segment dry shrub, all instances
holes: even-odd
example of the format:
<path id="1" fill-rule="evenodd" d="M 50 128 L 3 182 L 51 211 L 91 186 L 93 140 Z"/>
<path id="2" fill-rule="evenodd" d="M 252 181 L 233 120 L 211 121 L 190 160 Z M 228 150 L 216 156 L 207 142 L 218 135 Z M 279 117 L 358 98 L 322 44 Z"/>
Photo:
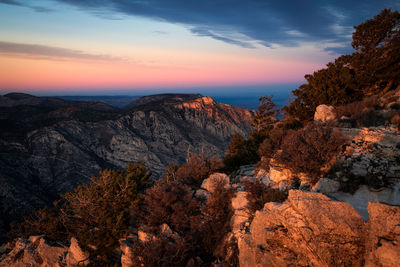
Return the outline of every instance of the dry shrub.
<path id="1" fill-rule="evenodd" d="M 60 202 L 56 204 L 54 208 L 45 208 L 35 212 L 21 223 L 17 232 L 26 237 L 33 235 L 37 235 L 44 234 L 48 239 L 69 241 L 71 237 L 76 237 L 85 250 L 90 250 L 91 262 L 96 265 L 111 265 L 117 262 L 119 259 L 115 257 L 113 252 L 119 245 L 118 239 L 129 232 L 130 222 L 130 209 L 137 209 L 140 202 L 140 193 L 144 191 L 151 183 L 150 172 L 143 164 L 129 164 L 125 170 L 108 170 L 102 171 L 98 177 L 92 177 L 91 183 L 78 186 L 75 190 L 62 196 Z M 91 249 L 96 246 L 95 250 Z"/>
<path id="2" fill-rule="evenodd" d="M 218 159 L 214 158 L 207 159 L 203 154 L 201 155 L 194 155 L 189 158 L 186 163 L 179 166 L 172 164 L 168 165 L 164 179 L 168 181 L 168 182 L 177 181 L 182 184 L 186 184 L 193 187 L 199 187 L 202 183 L 204 179 L 208 178 L 209 175 L 217 171 L 222 168 L 222 163 Z"/>
<path id="3" fill-rule="evenodd" d="M 171 266 L 172 263 L 177 266 L 188 266 L 187 263 L 191 260 L 187 257 L 191 248 L 186 247 L 183 239 L 176 240 L 172 240 L 164 235 L 160 235 L 157 239 L 146 242 L 135 242 L 133 249 L 133 256 L 132 260 L 133 266 L 160 267 L 164 267 Z"/>
<path id="4" fill-rule="evenodd" d="M 335 108 L 337 117 L 340 118 L 343 116 L 350 117 L 356 116 L 372 108 L 376 109 L 380 109 L 379 97 L 375 96 L 369 96 L 371 97 L 367 97 L 360 101 L 353 102 L 345 105 L 338 106 Z"/>
<path id="5" fill-rule="evenodd" d="M 68 240 L 68 235 L 67 230 L 62 221 L 59 215 L 59 207 L 56 202 L 54 208 L 45 207 L 41 209 L 37 210 L 33 212 L 29 215 L 24 217 L 24 221 L 16 226 L 12 225 L 10 232 L 8 232 L 8 236 L 11 240 L 22 236 L 23 237 L 27 238 L 32 235 L 38 235 L 45 234 L 48 239 L 53 240 Z"/>
<path id="6" fill-rule="evenodd" d="M 398 112 L 394 112 L 392 116 L 390 118 L 390 123 L 396 125 L 397 125 L 397 126 L 400 131 L 400 111 L 396 111 Z"/>
<path id="7" fill-rule="evenodd" d="M 283 128 L 276 128 L 272 130 L 271 130 L 268 136 L 260 145 L 257 152 L 259 155 L 261 159 L 258 165 L 258 167 L 265 169 L 269 169 L 269 162 L 272 157 L 275 153 L 280 147 L 284 138 L 284 137 L 291 131 Z"/>
<path id="8" fill-rule="evenodd" d="M 326 165 L 330 164 L 333 158 L 338 155 L 342 148 L 345 139 L 341 133 L 328 126 L 324 126 L 318 123 L 310 123 L 304 128 L 289 134 L 285 137 L 282 143 L 281 148 L 282 151 L 275 156 L 277 162 L 282 164 L 294 171 L 299 173 L 302 172 L 307 174 L 311 179 L 311 183 L 314 184 L 318 181 L 318 177 L 322 174 L 322 169 L 329 169 Z"/>
<path id="9" fill-rule="evenodd" d="M 375 126 L 384 125 L 387 120 L 382 114 L 381 109 L 381 104 L 377 96 L 371 96 L 366 98 L 361 101 L 354 102 L 344 105 L 336 107 L 336 113 L 338 118 L 344 116 L 348 117 L 352 121 L 353 127 L 368 127 Z"/>
<path id="10" fill-rule="evenodd" d="M 287 198 L 287 193 L 279 190 L 268 187 L 264 183 L 257 179 L 252 180 L 244 182 L 244 190 L 249 193 L 247 196 L 248 203 L 247 207 L 251 213 L 249 214 L 253 214 L 258 210 L 262 209 L 267 202 L 284 202 Z"/>
<path id="11" fill-rule="evenodd" d="M 154 187 L 149 188 L 144 196 L 144 211 L 142 215 L 142 223 L 148 228 L 154 231 L 157 231 L 161 225 L 165 223 L 169 225 L 171 229 L 181 234 L 187 232 L 193 227 L 190 223 L 198 223 L 193 221 L 200 213 L 201 201 L 195 198 L 193 193 L 188 186 L 175 182 L 168 183 L 164 181 L 160 180 L 152 186 Z"/>
<path id="12" fill-rule="evenodd" d="M 195 198 L 193 192 L 186 186 L 176 183 L 168 183 L 164 181 L 160 181 L 152 188 L 147 190 L 144 200 L 146 208 L 144 214 L 142 227 L 151 230 L 156 233 L 162 224 L 166 223 L 170 226 L 172 230 L 178 233 L 179 237 L 174 239 L 168 238 L 162 235 L 158 235 L 156 239 L 152 241 L 143 243 L 136 242 L 133 259 L 137 266 L 144 264 L 144 266 L 169 266 L 173 263 L 179 266 L 198 266 L 198 258 L 207 265 L 219 258 L 224 259 L 225 255 L 216 249 L 223 241 L 226 234 L 230 232 L 230 221 L 232 214 L 231 205 L 232 191 L 224 188 L 222 183 L 218 184 L 215 190 L 205 201 Z M 231 262 L 232 257 L 228 258 Z"/>

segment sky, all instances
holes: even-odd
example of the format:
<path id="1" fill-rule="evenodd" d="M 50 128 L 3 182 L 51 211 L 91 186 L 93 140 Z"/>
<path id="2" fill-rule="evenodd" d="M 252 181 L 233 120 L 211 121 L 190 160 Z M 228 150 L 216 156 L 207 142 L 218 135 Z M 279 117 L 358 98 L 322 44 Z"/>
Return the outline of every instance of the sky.
<path id="1" fill-rule="evenodd" d="M 355 26 L 379 13 L 383 8 L 400 9 L 400 0 L 371 1 L 367 0 L 308 0 L 302 1 L 262 0 L 79 0 L 0 0 L 0 94 L 11 92 L 24 92 L 39 95 L 108 95 L 117 94 L 138 95 L 171 92 L 186 92 L 244 96 L 252 93 L 290 91 L 304 82 L 304 75 L 320 69 L 340 54 L 351 53 L 351 35 Z"/>

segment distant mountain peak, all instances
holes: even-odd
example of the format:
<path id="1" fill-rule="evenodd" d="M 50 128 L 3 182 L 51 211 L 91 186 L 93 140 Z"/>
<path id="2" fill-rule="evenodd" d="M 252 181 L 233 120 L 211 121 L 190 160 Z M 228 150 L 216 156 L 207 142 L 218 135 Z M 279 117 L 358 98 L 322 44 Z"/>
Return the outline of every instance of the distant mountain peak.
<path id="1" fill-rule="evenodd" d="M 124 107 L 126 109 L 130 109 L 135 107 L 157 102 L 170 103 L 179 103 L 201 98 L 204 96 L 200 94 L 175 94 L 171 93 L 169 94 L 159 94 L 144 96 L 137 99 Z"/>
<path id="2" fill-rule="evenodd" d="M 12 92 L 13 93 L 9 93 L 2 96 L 5 97 L 6 97 L 13 100 L 18 100 L 30 98 L 36 98 L 35 96 L 28 94 L 24 93 L 20 93 Z"/>

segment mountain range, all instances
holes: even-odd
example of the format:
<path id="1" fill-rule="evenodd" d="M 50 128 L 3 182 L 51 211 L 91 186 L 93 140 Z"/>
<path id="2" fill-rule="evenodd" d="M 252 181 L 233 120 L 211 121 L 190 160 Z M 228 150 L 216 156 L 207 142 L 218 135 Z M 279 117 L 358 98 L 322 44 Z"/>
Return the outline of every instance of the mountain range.
<path id="1" fill-rule="evenodd" d="M 190 154 L 201 154 L 219 157 L 223 155 L 232 135 L 236 133 L 247 136 L 250 131 L 251 111 L 215 102 L 212 98 L 198 94 L 166 94 L 141 97 L 123 108 L 117 108 L 104 103 L 94 102 L 70 101 L 56 98 L 40 97 L 18 93 L 11 93 L 0 97 L 0 189 L 1 225 L 17 220 L 31 211 L 54 201 L 61 194 L 71 191 L 78 185 L 87 182 L 105 168 L 120 169 L 131 163 L 144 161 L 151 170 L 155 178 L 161 177 L 168 163 L 182 164 Z"/>

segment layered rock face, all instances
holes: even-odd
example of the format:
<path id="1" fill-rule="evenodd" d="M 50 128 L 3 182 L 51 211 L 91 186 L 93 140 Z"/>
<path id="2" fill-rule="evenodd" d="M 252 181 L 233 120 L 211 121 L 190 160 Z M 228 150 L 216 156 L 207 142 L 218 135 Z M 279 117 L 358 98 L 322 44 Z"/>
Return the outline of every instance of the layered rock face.
<path id="1" fill-rule="evenodd" d="M 230 138 L 235 132 L 245 136 L 249 133 L 251 116 L 248 110 L 217 103 L 210 98 L 199 95 L 163 95 L 151 96 L 139 99 L 126 110 L 119 110 L 102 103 L 74 102 L 51 98 L 40 98 L 22 94 L 11 94 L 0 97 L 0 122 L 2 130 L 0 137 L 0 213 L 5 225 L 21 216 L 58 198 L 58 195 L 72 190 L 78 185 L 86 182 L 104 168 L 122 168 L 131 163 L 144 161 L 151 169 L 155 177 L 161 176 L 166 165 L 170 163 L 180 164 L 186 160 L 188 153 L 194 154 L 204 152 L 206 156 L 222 156 Z"/>
<path id="2" fill-rule="evenodd" d="M 400 246 L 398 241 L 399 237 L 400 207 L 390 206 L 378 203 L 369 203 L 368 208 L 370 219 L 365 223 L 357 212 L 347 203 L 334 201 L 323 194 L 291 190 L 287 201 L 281 204 L 275 203 L 266 203 L 263 210 L 257 211 L 248 232 L 240 235 L 238 241 L 240 266 L 398 266 L 400 262 Z"/>

